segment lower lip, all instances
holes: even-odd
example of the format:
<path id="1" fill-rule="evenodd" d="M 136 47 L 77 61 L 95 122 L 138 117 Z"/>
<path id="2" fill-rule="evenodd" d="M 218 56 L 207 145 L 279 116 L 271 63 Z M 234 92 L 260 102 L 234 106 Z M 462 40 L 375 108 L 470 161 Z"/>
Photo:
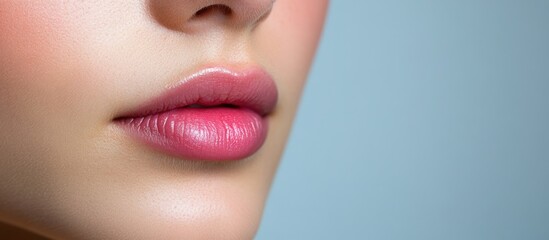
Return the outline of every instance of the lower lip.
<path id="1" fill-rule="evenodd" d="M 135 137 L 153 148 L 180 158 L 192 160 L 199 160 L 222 161 L 239 160 L 250 156 L 256 152 L 264 142 L 267 135 L 267 120 L 252 110 L 241 108 L 216 107 L 212 108 L 182 108 L 141 117 L 118 119 L 118 123 L 129 130 Z"/>

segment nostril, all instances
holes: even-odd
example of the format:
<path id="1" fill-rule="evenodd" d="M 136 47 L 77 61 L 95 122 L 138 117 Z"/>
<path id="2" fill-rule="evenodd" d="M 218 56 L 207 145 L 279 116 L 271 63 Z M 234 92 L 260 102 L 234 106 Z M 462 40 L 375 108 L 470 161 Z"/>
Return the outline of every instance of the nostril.
<path id="1" fill-rule="evenodd" d="M 146 0 L 148 9 L 148 16 L 162 27 L 176 32 L 189 33 L 205 32 L 210 30 L 229 29 L 233 30 L 240 29 L 245 29 L 252 30 L 269 15 L 273 6 L 274 0 Z"/>
<path id="2" fill-rule="evenodd" d="M 203 18 L 207 17 L 211 15 L 217 15 L 226 17 L 232 15 L 232 9 L 229 7 L 225 5 L 220 4 L 216 4 L 214 5 L 210 5 L 203 8 L 199 10 L 193 15 L 191 19 L 196 19 Z"/>

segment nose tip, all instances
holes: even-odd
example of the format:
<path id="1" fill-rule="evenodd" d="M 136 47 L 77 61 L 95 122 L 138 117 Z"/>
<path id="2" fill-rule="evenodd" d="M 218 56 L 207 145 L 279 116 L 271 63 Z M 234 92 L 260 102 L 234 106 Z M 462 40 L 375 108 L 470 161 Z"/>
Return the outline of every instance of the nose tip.
<path id="1" fill-rule="evenodd" d="M 254 26 L 269 14 L 274 4 L 275 0 L 149 0 L 149 7 L 151 14 L 157 22 L 170 29 L 181 31 L 195 31 L 212 27 L 218 27 L 220 26 L 238 28 L 246 28 Z"/>

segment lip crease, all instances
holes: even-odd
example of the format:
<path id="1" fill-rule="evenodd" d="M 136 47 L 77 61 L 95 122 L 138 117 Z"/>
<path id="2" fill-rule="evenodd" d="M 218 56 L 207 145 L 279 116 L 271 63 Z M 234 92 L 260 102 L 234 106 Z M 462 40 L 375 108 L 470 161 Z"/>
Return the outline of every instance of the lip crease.
<path id="1" fill-rule="evenodd" d="M 154 149 L 185 160 L 224 161 L 240 160 L 249 157 L 259 150 L 267 136 L 268 124 L 267 117 L 274 109 L 277 103 L 278 95 L 276 86 L 272 78 L 266 71 L 259 67 L 252 66 L 244 69 L 236 70 L 224 67 L 213 67 L 205 68 L 183 79 L 160 95 L 147 101 L 135 109 L 115 119 L 114 122 L 120 126 L 134 138 Z"/>

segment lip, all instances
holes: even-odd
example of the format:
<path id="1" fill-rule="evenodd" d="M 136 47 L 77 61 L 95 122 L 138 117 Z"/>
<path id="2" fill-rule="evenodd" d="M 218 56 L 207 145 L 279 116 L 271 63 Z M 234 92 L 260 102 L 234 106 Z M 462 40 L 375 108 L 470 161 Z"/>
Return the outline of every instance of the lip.
<path id="1" fill-rule="evenodd" d="M 177 82 L 174 86 L 170 87 L 161 95 L 144 102 L 141 106 L 115 119 L 114 122 L 120 126 L 136 139 L 154 149 L 185 160 L 224 161 L 238 160 L 246 158 L 258 151 L 263 144 L 267 136 L 268 125 L 267 116 L 275 108 L 278 96 L 277 88 L 271 76 L 264 69 L 257 67 L 250 67 L 236 70 L 223 67 L 209 67 L 201 70 Z"/>

